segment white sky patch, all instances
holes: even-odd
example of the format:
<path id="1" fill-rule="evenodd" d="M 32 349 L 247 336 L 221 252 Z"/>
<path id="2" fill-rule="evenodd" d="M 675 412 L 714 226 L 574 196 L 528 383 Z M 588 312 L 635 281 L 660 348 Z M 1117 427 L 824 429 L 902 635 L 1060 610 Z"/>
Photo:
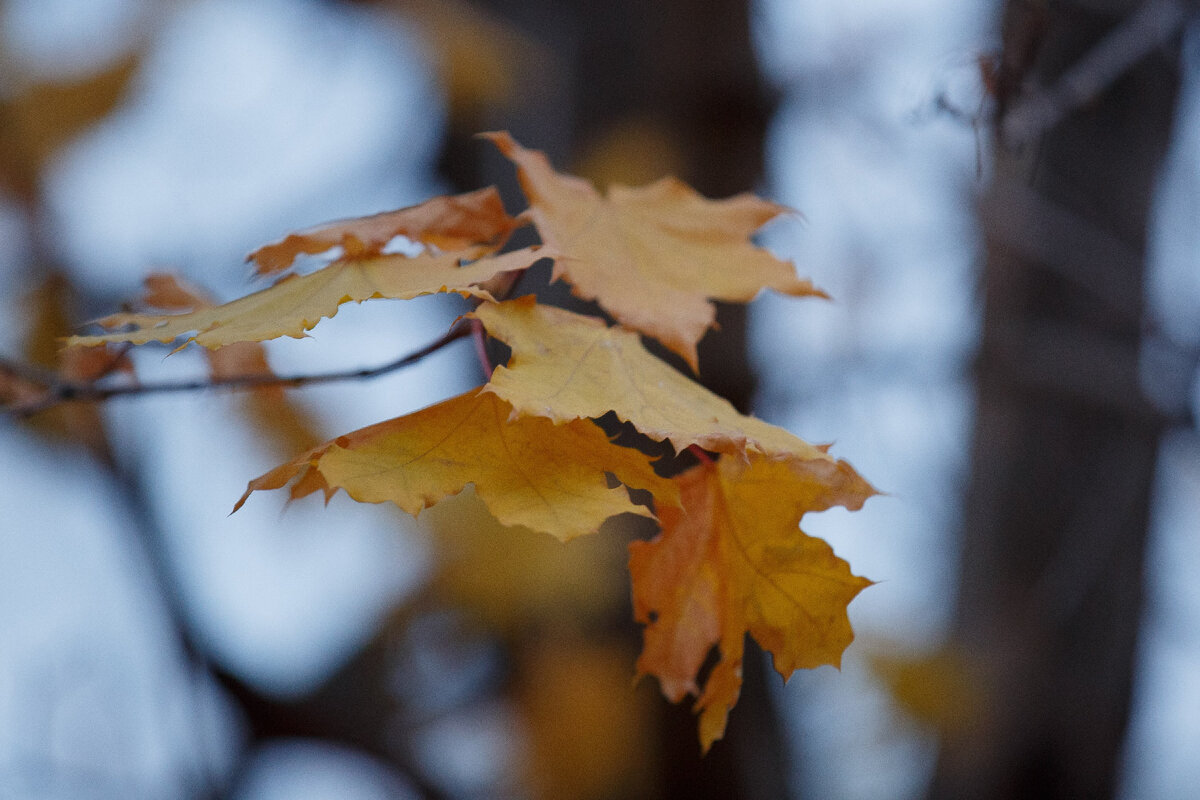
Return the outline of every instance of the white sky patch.
<path id="1" fill-rule="evenodd" d="M 145 17 L 152 0 L 7 0 L 0 4 L 0 49 L 22 73 L 43 80 L 63 81 L 84 77 L 115 61 L 131 49 L 139 36 L 139 24 Z"/>
<path id="2" fill-rule="evenodd" d="M 405 592 L 412 591 L 426 568 L 426 557 L 409 519 L 388 506 L 359 505 L 342 498 L 326 509 L 316 496 L 285 509 L 286 492 L 256 493 L 236 515 L 229 513 L 249 481 L 287 458 L 267 450 L 237 411 L 237 399 L 227 393 L 148 397 L 111 405 L 115 440 L 126 444 L 144 474 L 153 478 L 146 490 L 165 534 L 193 619 L 205 641 L 222 662 L 250 682 L 277 693 L 290 694 L 311 689 L 367 640 L 380 618 Z M 157 371 L 163 379 L 192 374 L 198 360 L 181 354 L 160 360 Z"/>
<path id="3" fill-rule="evenodd" d="M 5 642 L 0 652 L 0 763 L 4 764 L 3 785 L 16 796 L 31 796 L 49 785 L 50 796 L 82 796 L 96 792 L 133 797 L 172 794 L 183 771 L 220 772 L 229 759 L 230 721 L 195 689 L 139 547 L 134 522 L 119 512 L 123 504 L 82 451 L 72 448 L 57 449 L 11 427 L 0 428 L 0 452 L 10 466 L 0 484 L 0 507 L 6 516 L 0 531 L 0 625 Z M 190 720 L 186 729 L 177 725 L 180 715 Z"/>
<path id="4" fill-rule="evenodd" d="M 384 28 L 364 14 L 290 0 L 245 3 L 232 0 L 204 0 L 184 5 L 163 27 L 125 106 L 70 147 L 48 181 L 48 201 L 62 232 L 62 252 L 81 278 L 110 289 L 134 286 L 150 265 L 183 268 L 210 283 L 230 285 L 250 273 L 242 261 L 248 251 L 289 231 L 335 218 L 354 216 L 401 207 L 429 195 L 434 187 L 421 178 L 434 155 L 441 113 L 415 39 L 396 26 Z"/>
<path id="5" fill-rule="evenodd" d="M 247 774 L 234 795 L 235 800 L 354 800 L 418 800 L 419 794 L 399 776 L 378 762 L 355 751 L 307 740 L 286 740 L 271 745 L 258 752 L 249 766 Z"/>
<path id="6" fill-rule="evenodd" d="M 503 771 L 503 765 L 512 765 L 516 762 L 519 748 L 523 745 L 515 713 L 506 704 L 497 703 L 468 707 L 442 717 L 424 729 L 415 748 L 421 762 L 428 765 L 431 774 L 454 795 L 464 797 L 483 797 L 508 796 L 512 789 L 504 790 L 504 783 L 515 783 L 516 775 Z M 563 724 L 570 724 L 565 716 Z"/>
<path id="7" fill-rule="evenodd" d="M 1154 508 L 1154 522 L 1146 572 L 1151 577 L 1141 643 L 1134 711 L 1126 754 L 1126 770 L 1121 796 L 1130 800 L 1173 800 L 1193 793 L 1200 779 L 1196 756 L 1200 751 L 1200 614 L 1194 571 L 1200 557 L 1200 442 L 1194 431 L 1168 436 L 1161 449 Z"/>

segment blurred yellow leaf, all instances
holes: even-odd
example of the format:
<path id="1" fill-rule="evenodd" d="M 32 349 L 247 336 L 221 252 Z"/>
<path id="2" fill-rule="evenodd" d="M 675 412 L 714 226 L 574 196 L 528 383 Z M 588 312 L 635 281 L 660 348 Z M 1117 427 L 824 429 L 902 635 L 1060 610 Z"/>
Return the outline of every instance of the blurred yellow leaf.
<path id="1" fill-rule="evenodd" d="M 433 51 L 434 66 L 447 93 L 451 116 L 456 120 L 473 120 L 483 109 L 500 107 L 515 99 L 521 71 L 529 68 L 530 61 L 544 61 L 547 56 L 535 42 L 501 17 L 475 4 L 461 0 L 397 0 L 394 4 L 397 9 L 421 28 Z"/>
<path id="2" fill-rule="evenodd" d="M 25 355 L 31 363 L 45 368 L 53 380 L 64 383 L 89 383 L 114 372 L 132 373 L 134 369 L 123 351 L 107 348 L 80 349 L 76 348 L 60 349 L 61 338 L 71 330 L 71 320 L 68 311 L 73 290 L 69 280 L 64 275 L 54 274 L 30 294 L 28 306 L 33 315 L 25 343 Z M 111 456 L 103 417 L 97 404 L 86 402 L 68 402 L 55 405 L 37 414 L 30 422 L 36 430 L 48 435 L 80 443 L 106 462 Z M 10 380 L 9 393 L 16 392 L 21 403 L 32 405 L 44 397 L 48 387 L 41 387 L 41 397 L 34 397 L 27 381 Z"/>
<path id="3" fill-rule="evenodd" d="M 439 503 L 420 517 L 433 533 L 436 546 L 436 566 L 431 588 L 434 594 L 453 606 L 466 608 L 497 631 L 508 633 L 536 625 L 593 624 L 621 606 L 629 588 L 621 576 L 625 558 L 625 542 L 620 535 L 583 536 L 564 543 L 522 526 L 505 527 L 492 514 L 470 486 L 460 493 Z M 604 524 L 606 535 L 621 523 L 620 517 Z M 628 684 L 628 664 L 624 683 Z"/>
<path id="4" fill-rule="evenodd" d="M 872 669 L 881 679 L 898 706 L 913 719 L 933 728 L 943 735 L 953 737 L 978 724 L 985 706 L 985 693 L 975 671 L 960 649 L 951 644 L 927 653 L 908 656 L 898 655 L 893 647 L 872 653 L 868 660 Z"/>
<path id="5" fill-rule="evenodd" d="M 29 84 L 0 102 L 0 185 L 6 185 L 20 196 L 31 197 L 36 193 L 39 176 L 49 159 L 85 129 L 110 113 L 121 101 L 139 64 L 140 56 L 134 52 L 104 69 L 72 82 L 45 82 Z"/>
<path id="6" fill-rule="evenodd" d="M 669 128 L 649 116 L 627 116 L 601 131 L 599 135 L 587 141 L 574 170 L 580 176 L 603 188 L 610 184 L 643 185 L 667 175 L 682 173 L 686 166 L 686 160 L 679 143 Z"/>
<path id="7" fill-rule="evenodd" d="M 605 800 L 609 798 L 650 797 L 654 783 L 655 727 L 650 695 L 630 690 L 629 661 L 632 655 L 615 638 L 597 639 L 578 632 L 551 632 L 524 653 L 520 664 L 518 697 L 529 734 L 529 751 L 525 760 L 527 778 L 532 786 L 534 797 L 546 800 Z"/>

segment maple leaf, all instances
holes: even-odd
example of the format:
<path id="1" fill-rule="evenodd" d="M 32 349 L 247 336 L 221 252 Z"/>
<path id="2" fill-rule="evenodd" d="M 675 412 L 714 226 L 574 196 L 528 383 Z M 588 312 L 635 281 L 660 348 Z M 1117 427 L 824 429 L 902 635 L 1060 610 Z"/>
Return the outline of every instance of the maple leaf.
<path id="1" fill-rule="evenodd" d="M 290 454 L 313 445 L 319 438 L 315 432 L 317 426 L 301 407 L 291 402 L 282 386 L 269 384 L 255 387 L 247 395 L 244 409 L 258 433 L 273 440 L 282 451 Z M 141 302 L 150 307 L 178 312 L 214 307 L 216 303 L 208 292 L 171 273 L 153 273 L 144 280 L 146 291 Z M 264 347 L 261 343 L 247 341 L 234 343 L 206 353 L 212 377 L 217 380 L 253 375 L 273 375 Z M 74 348 L 83 352 L 94 352 L 86 348 Z"/>
<path id="2" fill-rule="evenodd" d="M 202 309 L 211 309 L 218 305 L 207 291 L 188 282 L 181 277 L 171 273 L 160 272 L 151 274 L 144 279 L 145 293 L 141 300 L 146 306 L 166 311 L 186 313 Z M 207 353 L 211 374 L 217 379 L 250 374 L 271 374 L 265 352 L 260 344 L 253 342 L 239 342 Z"/>
<path id="3" fill-rule="evenodd" d="M 464 194 L 436 197 L 417 205 L 375 215 L 328 223 L 287 235 L 283 240 L 263 246 L 250 254 L 246 259 L 255 263 L 259 274 L 270 274 L 288 269 L 298 255 L 322 253 L 336 246 L 343 247 L 343 258 L 364 258 L 380 254 L 384 246 L 394 238 L 401 235 L 443 251 L 461 251 L 478 244 L 498 248 L 519 223 L 507 214 L 495 186 Z"/>
<path id="4" fill-rule="evenodd" d="M 411 299 L 423 295 L 448 292 L 491 299 L 491 295 L 478 285 L 501 273 L 524 269 L 548 254 L 537 248 L 526 248 L 501 255 L 482 258 L 462 267 L 463 251 L 438 254 L 424 253 L 414 256 L 384 255 L 358 259 L 342 259 L 307 275 L 289 275 L 268 288 L 219 306 L 199 308 L 184 314 L 115 314 L 98 321 L 105 327 L 132 326 L 132 330 L 91 336 L 75 336 L 68 340 L 68 346 L 88 346 L 109 342 L 131 342 L 139 345 L 150 341 L 171 342 L 190 333 L 189 341 L 213 349 L 240 342 L 255 342 L 286 336 L 301 338 L 323 318 L 332 318 L 342 303 L 376 298 Z"/>
<path id="5" fill-rule="evenodd" d="M 805 512 L 858 503 L 857 498 L 816 479 L 787 462 L 755 457 L 746 462 L 727 458 L 697 466 L 675 479 L 680 491 L 682 509 L 666 506 L 658 512 L 663 532 L 652 541 L 631 543 L 629 566 L 632 577 L 635 619 L 644 624 L 644 649 L 638 660 L 638 673 L 657 676 L 664 696 L 676 703 L 687 694 L 697 695 L 701 745 L 705 751 L 723 735 L 727 718 L 740 693 L 744 637 L 748 631 L 774 658 L 774 667 L 786 680 L 796 669 L 839 664 L 843 651 L 854 638 L 845 609 L 851 600 L 871 582 L 855 575 L 824 541 L 802 533 L 798 526 Z M 702 690 L 696 683 L 697 674 L 714 644 L 720 655 Z"/>
<path id="6" fill-rule="evenodd" d="M 754 453 L 801 462 L 815 477 L 843 489 L 856 508 L 876 491 L 848 464 L 830 457 L 824 448 L 810 444 L 786 430 L 740 413 L 727 401 L 693 381 L 647 351 L 636 334 L 617 327 L 607 327 L 602 320 L 538 303 L 529 296 L 498 304 L 484 303 L 473 313 L 492 335 L 513 348 L 509 365 L 496 367 L 486 388 L 512 404 L 520 413 L 547 417 L 557 422 L 581 418 L 599 418 L 610 410 L 644 434 L 659 441 L 668 440 L 678 452 L 694 444 L 706 450 L 744 457 Z"/>
<path id="7" fill-rule="evenodd" d="M 406 416 L 379 423 L 329 441 L 252 481 L 234 511 L 256 490 L 277 489 L 298 477 L 291 494 L 293 499 L 322 489 L 327 497 L 340 488 L 360 503 L 390 501 L 413 515 L 473 483 L 477 494 L 500 522 L 549 533 L 563 540 L 595 531 L 607 517 L 626 512 L 654 516 L 647 508 L 632 503 L 624 489 L 608 487 L 605 474 L 611 473 L 628 486 L 650 490 L 663 505 L 674 501 L 678 494 L 671 482 L 654 474 L 646 455 L 611 443 L 602 430 L 591 422 L 579 420 L 560 425 L 539 417 L 514 417 L 512 406 L 493 394 L 474 390 Z"/>
<path id="8" fill-rule="evenodd" d="M 797 278 L 793 265 L 752 244 L 749 238 L 760 226 L 789 209 L 748 194 L 709 201 L 675 178 L 665 178 L 641 188 L 612 185 L 604 197 L 587 180 L 554 172 L 545 154 L 523 148 L 505 132 L 483 134 L 517 165 L 521 185 L 531 207 L 528 211 L 544 243 L 557 251 L 552 279 L 566 278 L 577 297 L 596 301 L 621 324 L 655 337 L 698 371 L 697 342 L 715 322 L 715 308 L 710 299 L 747 303 L 765 286 L 793 296 L 826 296 L 808 281 Z"/>

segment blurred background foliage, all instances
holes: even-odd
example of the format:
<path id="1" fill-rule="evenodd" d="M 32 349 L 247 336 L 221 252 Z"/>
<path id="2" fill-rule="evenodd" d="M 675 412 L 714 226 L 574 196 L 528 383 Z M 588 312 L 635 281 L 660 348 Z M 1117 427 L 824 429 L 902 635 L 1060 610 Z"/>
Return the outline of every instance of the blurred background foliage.
<path id="1" fill-rule="evenodd" d="M 1074 228 L 1039 229 L 1049 212 L 994 193 L 1014 184 L 1046 192 L 1029 174 L 1073 174 L 1097 131 L 1041 149 L 992 150 L 989 117 L 1027 83 L 1048 84 L 1129 16 L 1134 4 L 947 3 L 734 2 L 350 0 L 6 0 L 0 4 L 0 265 L 3 359 L 82 380 L 132 370 L 144 380 L 272 368 L 287 374 L 384 362 L 439 335 L 462 308 L 455 297 L 345 309 L 306 339 L 217 359 L 160 349 L 63 360 L 55 339 L 143 294 L 143 276 L 170 269 L 221 301 L 252 288 L 243 254 L 293 229 L 497 183 L 513 212 L 522 207 L 510 167 L 472 134 L 502 128 L 600 185 L 677 175 L 712 197 L 757 188 L 805 214 L 770 228 L 765 240 L 836 297 L 830 306 L 761 300 L 751 314 L 723 307 L 720 333 L 702 343 L 703 379 L 715 390 L 814 441 L 827 441 L 891 496 L 853 517 L 833 511 L 810 523 L 862 574 L 881 581 L 850 608 L 860 636 L 841 673 L 820 669 L 781 689 L 754 655 L 726 740 L 701 762 L 689 709 L 668 707 L 650 681 L 631 685 L 640 634 L 630 620 L 625 544 L 653 530 L 628 519 L 566 545 L 491 521 L 469 491 L 412 521 L 391 509 L 314 501 L 283 510 L 268 496 L 225 518 L 247 480 L 316 440 L 427 405 L 479 382 L 478 366 L 459 344 L 415 369 L 367 383 L 66 404 L 1 428 L 0 795 L 16 797 L 534 797 L 538 798 L 1072 796 L 1065 741 L 1114 720 L 1091 775 L 1099 796 L 1175 799 L 1200 781 L 1191 755 L 1200 747 L 1200 603 L 1182 565 L 1197 563 L 1200 474 L 1192 423 L 1200 298 L 1192 215 L 1199 197 L 1190 29 L 1181 23 L 1151 51 L 1170 93 L 1106 144 L 1124 157 L 1141 201 L 1074 211 L 1136 251 L 1115 286 L 1148 298 L 1120 328 L 1123 389 L 1157 398 L 1138 464 L 1119 445 L 1096 475 L 1131 474 L 1142 516 L 1119 524 L 1111 562 L 1128 567 L 1112 580 L 1070 568 L 1072 545 L 1046 547 L 1048 562 L 1007 573 L 978 498 L 1004 496 L 994 473 L 1033 475 L 1053 501 L 1052 477 L 1075 475 L 1076 465 L 1001 450 L 1023 439 L 1021 416 L 973 415 L 991 403 L 1027 410 L 1048 451 L 1061 387 L 1004 395 L 1040 376 L 1013 369 L 1004 355 L 1050 353 L 1052 373 L 1072 373 L 1081 345 L 1056 333 L 996 348 L 995 322 L 1082 308 L 1084 323 L 1108 319 L 1062 285 L 1037 283 L 1060 253 L 1024 253 L 1041 267 L 1001 262 L 1028 241 L 1067 241 Z M 1076 596 L 1124 603 L 1117 689 L 1101 688 L 1025 727 L 1008 718 L 1021 706 L 993 694 L 1018 675 L 1035 705 L 1062 685 L 1040 680 L 1080 660 L 1049 642 L 1104 639 L 1105 623 L 1021 617 L 1048 575 L 1053 609 L 1087 608 Z M 1092 526 L 1035 519 L 1028 487 L 1005 502 L 1035 542 L 1107 540 Z M 38 386 L 7 370 L 0 377 L 5 401 L 36 396 Z M 541 272 L 527 284 L 558 303 L 574 303 Z M 1157 221 L 1147 227 L 1148 200 L 1165 157 Z M 996 291 L 995 275 L 1020 275 L 1021 296 Z M 1071 407 L 1086 420 L 1100 414 L 1091 395 Z M 1056 146 L 1068 166 L 1036 171 Z"/>

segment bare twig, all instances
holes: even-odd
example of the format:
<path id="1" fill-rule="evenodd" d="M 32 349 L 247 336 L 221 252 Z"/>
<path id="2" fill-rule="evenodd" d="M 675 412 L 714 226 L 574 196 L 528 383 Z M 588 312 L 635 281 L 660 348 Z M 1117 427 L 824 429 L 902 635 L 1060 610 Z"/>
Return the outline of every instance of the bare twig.
<path id="1" fill-rule="evenodd" d="M 269 386 L 298 387 L 346 380 L 374 378 L 415 364 L 449 344 L 472 333 L 472 325 L 460 323 L 451 328 L 447 333 L 421 348 L 391 362 L 376 367 L 287 376 L 258 373 L 231 376 L 156 383 L 139 383 L 116 386 L 99 386 L 95 384 L 64 381 L 23 365 L 0 362 L 0 369 L 23 378 L 42 387 L 44 391 L 35 401 L 13 404 L 4 412 L 17 417 L 27 417 L 64 402 L 73 401 L 100 402 L 119 397 L 223 389 L 251 389 Z"/>
<path id="2" fill-rule="evenodd" d="M 1017 102 L 1000 122 L 1001 141 L 1007 146 L 1017 149 L 1033 141 L 1072 113 L 1090 102 L 1141 60 L 1176 34 L 1182 26 L 1193 4 L 1192 0 L 1149 0 L 1063 74 L 1052 86 L 1034 91 L 1032 95 Z"/>

